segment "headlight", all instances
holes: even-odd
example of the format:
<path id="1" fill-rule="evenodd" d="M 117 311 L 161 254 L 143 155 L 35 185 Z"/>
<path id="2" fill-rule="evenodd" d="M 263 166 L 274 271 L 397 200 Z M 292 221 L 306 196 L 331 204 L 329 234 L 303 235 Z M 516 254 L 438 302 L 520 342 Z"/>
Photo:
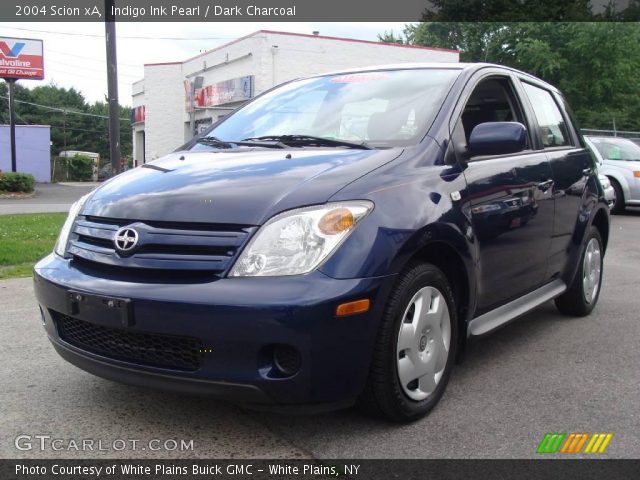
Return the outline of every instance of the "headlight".
<path id="1" fill-rule="evenodd" d="M 54 250 L 55 253 L 61 256 L 65 256 L 68 241 L 74 221 L 89 197 L 89 194 L 82 197 L 71 206 L 68 216 L 59 234 Z"/>
<path id="2" fill-rule="evenodd" d="M 307 207 L 285 212 L 275 216 L 262 226 L 244 250 L 236 262 L 228 276 L 279 276 L 304 274 L 310 272 L 316 268 L 343 242 L 356 226 L 373 208 L 373 203 L 368 201 L 348 201 L 331 203 L 319 206 Z"/>
<path id="3" fill-rule="evenodd" d="M 599 179 L 602 186 L 605 190 L 611 187 L 611 184 L 609 178 L 603 175 L 599 175 Z"/>

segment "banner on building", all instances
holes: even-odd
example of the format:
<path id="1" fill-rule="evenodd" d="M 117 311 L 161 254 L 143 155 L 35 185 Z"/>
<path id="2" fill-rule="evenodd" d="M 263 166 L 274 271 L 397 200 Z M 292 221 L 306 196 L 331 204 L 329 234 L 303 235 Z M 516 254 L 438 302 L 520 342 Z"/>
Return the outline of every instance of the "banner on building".
<path id="1" fill-rule="evenodd" d="M 132 124 L 139 123 L 144 123 L 145 121 L 145 107 L 146 106 L 142 105 L 140 106 L 134 107 L 131 112 L 131 122 Z"/>
<path id="2" fill-rule="evenodd" d="M 205 86 L 195 90 L 194 97 L 194 103 L 196 108 L 214 107 L 219 105 L 249 100 L 253 95 L 253 76 L 245 76 Z"/>

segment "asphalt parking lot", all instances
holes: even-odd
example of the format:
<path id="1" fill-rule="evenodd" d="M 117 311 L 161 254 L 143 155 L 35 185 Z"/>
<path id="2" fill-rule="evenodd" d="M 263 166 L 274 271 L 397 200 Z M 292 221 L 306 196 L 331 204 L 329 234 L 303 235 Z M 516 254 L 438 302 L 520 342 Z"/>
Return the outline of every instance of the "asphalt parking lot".
<path id="1" fill-rule="evenodd" d="M 83 195 L 92 190 L 99 184 L 90 182 L 72 182 L 68 183 L 40 183 L 36 184 L 34 195 L 29 198 L 18 199 L 6 198 L 0 198 L 0 214 L 7 214 L 68 212 L 71 205 Z"/>
<path id="2" fill-rule="evenodd" d="M 400 426 L 368 418 L 353 410 L 313 416 L 291 416 L 252 412 L 208 399 L 176 395 L 117 384 L 92 376 L 62 361 L 49 344 L 41 327 L 30 279 L 0 281 L 0 379 L 2 385 L 0 419 L 0 458 L 115 458 L 119 457 L 266 458 L 524 458 L 535 457 L 535 449 L 546 432 L 610 432 L 614 434 L 604 457 L 640 458 L 640 298 L 638 287 L 640 268 L 640 211 L 612 218 L 610 245 L 605 260 L 605 278 L 599 304 L 593 315 L 585 318 L 566 318 L 557 313 L 552 302 L 470 346 L 465 362 L 454 370 L 452 380 L 439 406 L 426 418 L 409 425 Z M 193 439 L 193 451 L 139 449 L 122 451 L 17 450 L 13 441 L 20 434 L 78 440 L 89 438 L 110 444 L 116 439 L 137 439 L 142 446 L 152 439 Z"/>

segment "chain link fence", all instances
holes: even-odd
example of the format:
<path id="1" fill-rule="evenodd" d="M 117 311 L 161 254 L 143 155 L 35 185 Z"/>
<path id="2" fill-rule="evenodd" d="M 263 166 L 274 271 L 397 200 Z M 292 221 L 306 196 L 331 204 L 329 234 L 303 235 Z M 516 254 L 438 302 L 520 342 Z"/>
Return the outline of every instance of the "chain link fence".
<path id="1" fill-rule="evenodd" d="M 87 155 L 79 154 L 51 156 L 52 182 L 91 182 L 107 180 L 113 176 L 113 170 L 109 160 L 96 155 L 92 157 Z M 121 163 L 121 170 L 127 170 L 132 168 L 132 162 L 130 157 L 125 157 Z"/>
<path id="2" fill-rule="evenodd" d="M 640 145 L 640 132 L 634 131 L 622 131 L 616 130 L 596 129 L 592 129 L 582 128 L 581 131 L 583 135 L 598 136 L 606 136 L 626 138 L 631 140 L 636 143 Z"/>

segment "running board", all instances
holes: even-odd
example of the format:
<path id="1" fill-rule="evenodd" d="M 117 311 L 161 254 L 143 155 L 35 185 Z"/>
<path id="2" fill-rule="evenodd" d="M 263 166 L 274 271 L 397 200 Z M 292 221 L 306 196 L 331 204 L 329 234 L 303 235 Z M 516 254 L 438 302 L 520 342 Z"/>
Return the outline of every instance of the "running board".
<path id="1" fill-rule="evenodd" d="M 548 301 L 555 298 L 565 292 L 567 288 L 566 284 L 561 280 L 557 279 L 521 297 L 471 320 L 468 327 L 468 336 L 476 336 L 485 334 L 514 319 L 530 311 Z"/>

